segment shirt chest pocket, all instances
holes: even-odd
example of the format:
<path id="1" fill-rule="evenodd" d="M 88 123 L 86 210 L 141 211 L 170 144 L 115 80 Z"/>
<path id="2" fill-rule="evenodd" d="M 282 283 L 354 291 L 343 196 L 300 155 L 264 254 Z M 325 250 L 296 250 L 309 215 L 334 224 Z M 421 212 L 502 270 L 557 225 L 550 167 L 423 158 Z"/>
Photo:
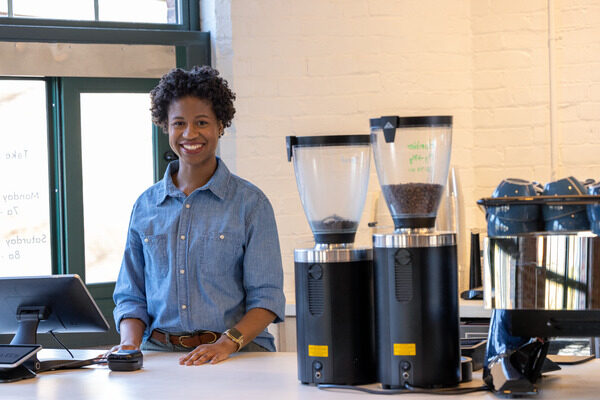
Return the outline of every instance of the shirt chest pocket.
<path id="1" fill-rule="evenodd" d="M 151 276 L 165 277 L 169 270 L 167 250 L 167 234 L 162 234 L 160 235 L 149 235 L 144 237 L 142 241 L 143 243 L 143 248 L 145 263 L 145 267 L 148 275 Z"/>
<path id="2" fill-rule="evenodd" d="M 243 242 L 241 236 L 231 233 L 223 232 L 217 233 L 209 233 L 203 237 L 203 255 L 201 263 L 201 271 L 203 275 L 218 276 L 234 276 L 239 269 L 238 266 L 241 265 L 243 257 Z"/>

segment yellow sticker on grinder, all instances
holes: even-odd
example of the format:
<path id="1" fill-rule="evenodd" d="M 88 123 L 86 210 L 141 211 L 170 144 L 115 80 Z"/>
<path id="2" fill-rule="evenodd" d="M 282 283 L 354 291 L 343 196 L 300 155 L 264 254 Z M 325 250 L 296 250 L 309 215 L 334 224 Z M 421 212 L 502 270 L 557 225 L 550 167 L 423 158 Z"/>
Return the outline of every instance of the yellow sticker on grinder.
<path id="1" fill-rule="evenodd" d="M 308 355 L 311 357 L 328 357 L 328 346 L 326 345 L 308 345 Z"/>
<path id="2" fill-rule="evenodd" d="M 395 356 L 415 356 L 416 354 L 416 344 L 414 343 L 394 343 L 393 346 L 393 352 Z"/>

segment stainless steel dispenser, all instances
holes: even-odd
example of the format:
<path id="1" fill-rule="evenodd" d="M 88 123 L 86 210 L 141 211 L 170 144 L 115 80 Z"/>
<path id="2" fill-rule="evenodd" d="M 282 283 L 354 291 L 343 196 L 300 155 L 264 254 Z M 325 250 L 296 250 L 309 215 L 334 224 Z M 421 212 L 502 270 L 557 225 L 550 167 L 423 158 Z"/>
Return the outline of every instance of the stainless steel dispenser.
<path id="1" fill-rule="evenodd" d="M 576 337 L 591 337 L 600 335 L 600 237 L 588 231 L 559 233 L 541 232 L 486 238 L 484 245 L 484 304 L 486 308 L 510 310 L 513 320 L 511 328 L 516 336 L 531 337 L 571 336 Z"/>
<path id="2" fill-rule="evenodd" d="M 504 396 L 520 396 L 538 393 L 537 382 L 542 374 L 560 368 L 547 358 L 551 337 L 583 337 L 588 338 L 600 335 L 600 238 L 590 231 L 528 232 L 509 234 L 496 232 L 488 226 L 488 236 L 484 243 L 484 305 L 488 308 L 493 308 L 484 365 L 483 379 L 490 389 Z M 541 205 L 550 209 L 586 205 L 592 209 L 600 205 L 600 195 L 548 195 L 486 198 L 478 201 L 488 215 L 499 210 L 529 210 Z"/>

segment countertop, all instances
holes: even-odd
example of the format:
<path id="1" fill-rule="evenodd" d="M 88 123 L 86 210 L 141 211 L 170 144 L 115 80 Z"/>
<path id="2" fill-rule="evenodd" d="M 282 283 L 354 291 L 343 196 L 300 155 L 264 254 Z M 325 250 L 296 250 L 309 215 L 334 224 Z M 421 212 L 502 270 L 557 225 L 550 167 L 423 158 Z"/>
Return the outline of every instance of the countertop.
<path id="1" fill-rule="evenodd" d="M 337 390 L 321 390 L 316 387 L 302 384 L 298 382 L 296 353 L 239 353 L 220 364 L 191 367 L 178 365 L 177 359 L 181 353 L 146 352 L 144 356 L 144 368 L 134 372 L 114 372 L 103 366 L 89 367 L 81 369 L 48 372 L 39 374 L 36 378 L 17 382 L 0 384 L 0 400 L 25 400 L 29 399 L 46 400 L 67 399 L 71 400 L 170 399 L 233 399 L 237 400 L 268 399 L 351 399 L 382 398 L 381 396 Z M 560 371 L 554 372 L 543 378 L 539 387 L 540 393 L 536 398 L 551 399 L 598 399 L 600 360 L 596 359 L 580 365 L 566 366 Z M 479 392 L 465 395 L 443 397 L 497 399 L 490 392 Z M 98 350 L 92 351 L 75 351 L 77 358 L 91 357 L 98 354 Z M 46 359 L 57 355 L 59 351 L 43 349 L 39 359 Z M 440 398 L 435 395 L 407 394 L 409 398 Z M 482 384 L 479 370 L 470 384 L 476 386 Z M 370 388 L 379 388 L 374 383 Z"/>

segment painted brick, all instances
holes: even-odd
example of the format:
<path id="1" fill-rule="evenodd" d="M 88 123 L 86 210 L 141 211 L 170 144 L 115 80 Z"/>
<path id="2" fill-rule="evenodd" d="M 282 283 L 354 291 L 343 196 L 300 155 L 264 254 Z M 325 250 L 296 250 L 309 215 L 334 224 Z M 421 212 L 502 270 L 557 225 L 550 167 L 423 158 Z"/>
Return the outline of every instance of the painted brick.
<path id="1" fill-rule="evenodd" d="M 476 199 L 490 194 L 501 179 L 511 176 L 546 181 L 552 174 L 589 173 L 600 177 L 593 154 L 598 153 L 600 130 L 600 9 L 596 0 L 573 0 L 568 2 L 475 0 L 464 2 L 445 0 L 402 1 L 398 0 L 314 0 L 287 2 L 275 0 L 232 1 L 220 0 L 218 6 L 230 6 L 231 26 L 210 33 L 219 38 L 216 65 L 225 69 L 238 96 L 234 141 L 227 142 L 226 154 L 234 158 L 237 169 L 264 190 L 272 200 L 278 221 L 285 272 L 286 296 L 293 292 L 293 248 L 304 242 L 309 248 L 312 237 L 297 194 L 292 166 L 285 158 L 284 137 L 291 134 L 302 135 L 368 132 L 368 118 L 387 114 L 398 115 L 453 114 L 455 119 L 452 163 L 459 168 L 463 201 L 463 229 L 485 228 L 485 218 L 475 204 Z M 548 4 L 552 5 L 555 19 L 554 58 L 555 130 L 561 150 L 557 171 L 550 171 L 549 73 L 547 40 Z M 370 232 L 365 226 L 373 212 L 379 187 L 373 167 L 369 192 L 359 231 L 360 240 L 368 239 Z M 467 275 L 461 274 L 461 286 Z"/>

